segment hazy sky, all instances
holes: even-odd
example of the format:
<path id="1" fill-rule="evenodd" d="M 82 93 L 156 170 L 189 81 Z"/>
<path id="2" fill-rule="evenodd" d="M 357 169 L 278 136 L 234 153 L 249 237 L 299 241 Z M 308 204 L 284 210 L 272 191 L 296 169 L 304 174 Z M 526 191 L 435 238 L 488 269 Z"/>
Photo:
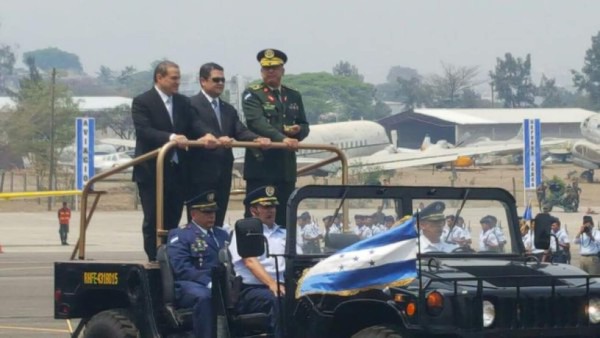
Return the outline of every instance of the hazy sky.
<path id="1" fill-rule="evenodd" d="M 258 77 L 258 65 L 254 57 L 260 49 L 270 47 L 279 48 L 288 54 L 287 73 L 330 71 L 339 60 L 346 60 L 356 65 L 368 82 L 383 83 L 391 66 L 400 65 L 415 68 L 422 74 L 439 73 L 441 61 L 458 66 L 480 66 L 480 79 L 485 80 L 499 57 L 508 52 L 522 57 L 531 52 L 534 74 L 556 77 L 559 83 L 570 85 L 570 69 L 581 69 L 586 50 L 591 46 L 591 37 L 600 31 L 600 0 L 564 0 L 381 0 L 281 0 L 277 1 L 257 0 L 250 1 L 216 0 L 211 2 L 198 0 L 166 1 L 144 0 L 1 0 L 0 15 L 0 42 L 16 47 L 19 59 L 23 52 L 53 46 L 79 55 L 86 72 L 94 75 L 102 64 L 118 70 L 130 64 L 145 70 L 153 60 L 166 57 L 180 64 L 184 73 L 196 72 L 199 65 L 212 60 L 224 66 L 228 76 L 236 74 Z"/>

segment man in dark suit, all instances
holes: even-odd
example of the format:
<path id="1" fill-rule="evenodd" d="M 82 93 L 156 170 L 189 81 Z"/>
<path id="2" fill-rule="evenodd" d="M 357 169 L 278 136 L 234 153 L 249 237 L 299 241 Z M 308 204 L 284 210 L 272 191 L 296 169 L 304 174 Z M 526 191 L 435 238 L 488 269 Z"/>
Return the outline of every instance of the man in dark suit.
<path id="1" fill-rule="evenodd" d="M 262 83 L 250 86 L 243 92 L 243 109 L 247 125 L 250 130 L 261 136 L 267 137 L 275 142 L 282 142 L 286 144 L 288 149 L 272 149 L 268 150 L 248 149 L 245 154 L 244 175 L 246 182 L 246 193 L 250 192 L 261 186 L 270 185 L 275 186 L 278 192 L 277 223 L 285 227 L 286 223 L 286 209 L 288 199 L 295 187 L 297 167 L 295 150 L 299 149 L 297 144 L 309 135 L 309 126 L 305 113 L 301 94 L 297 91 L 282 85 L 282 79 L 285 72 L 284 65 L 287 60 L 286 54 L 279 50 L 273 49 L 266 49 L 258 52 L 257 59 L 261 66 Z M 245 217 L 250 217 L 250 211 L 247 207 Z"/>
<path id="2" fill-rule="evenodd" d="M 175 281 L 176 303 L 179 307 L 193 308 L 193 326 L 194 336 L 210 338 L 214 337 L 214 331 L 211 298 L 211 270 L 219 264 L 219 249 L 227 247 L 229 236 L 227 232 L 219 228 L 214 227 L 215 223 L 215 213 L 219 208 L 215 200 L 215 191 L 210 190 L 202 193 L 186 203 L 192 216 L 192 221 L 183 228 L 172 229 L 169 233 L 167 245 L 167 251 L 173 271 Z"/>
<path id="3" fill-rule="evenodd" d="M 199 76 L 201 90 L 197 95 L 190 97 L 191 103 L 205 130 L 216 137 L 223 145 L 231 144 L 232 139 L 240 141 L 255 141 L 266 147 L 271 141 L 248 130 L 246 126 L 242 124 L 234 107 L 220 98 L 224 88 L 225 80 L 223 67 L 215 63 L 206 63 L 200 67 Z M 222 227 L 230 196 L 232 173 L 234 158 L 231 148 L 220 148 L 214 149 L 194 148 L 190 152 L 192 166 L 190 189 L 189 196 L 195 196 L 200 191 L 211 189 L 216 191 L 216 201 L 219 206 L 216 217 L 216 225 Z"/>
<path id="4" fill-rule="evenodd" d="M 168 230 L 178 226 L 183 208 L 184 193 L 183 188 L 187 172 L 185 165 L 187 155 L 183 150 L 187 147 L 188 139 L 196 139 L 206 142 L 208 147 L 214 147 L 218 141 L 214 136 L 207 133 L 201 128 L 201 123 L 191 109 L 188 98 L 177 93 L 180 81 L 180 73 L 178 65 L 170 61 L 163 61 L 156 66 L 154 73 L 154 88 L 134 98 L 132 104 L 132 116 L 136 133 L 136 142 L 135 157 L 139 156 L 156 149 L 171 141 L 175 141 L 178 147 L 168 153 L 165 160 L 164 183 L 164 228 Z M 142 228 L 144 239 L 144 249 L 150 261 L 155 261 L 156 254 L 156 160 L 149 160 L 134 167 L 133 180 L 137 183 L 144 216 Z"/>

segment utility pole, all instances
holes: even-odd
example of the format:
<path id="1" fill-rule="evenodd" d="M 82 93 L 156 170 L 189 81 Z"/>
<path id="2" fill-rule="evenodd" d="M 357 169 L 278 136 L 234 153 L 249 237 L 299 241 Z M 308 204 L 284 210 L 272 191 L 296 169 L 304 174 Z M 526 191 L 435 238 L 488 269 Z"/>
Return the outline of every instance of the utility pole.
<path id="1" fill-rule="evenodd" d="M 50 142 L 50 159 L 49 182 L 49 191 L 55 190 L 55 174 L 54 151 L 55 122 L 55 95 L 56 73 L 56 68 L 52 68 L 51 91 L 51 105 Z M 52 210 L 53 197 L 48 197 L 48 211 Z"/>

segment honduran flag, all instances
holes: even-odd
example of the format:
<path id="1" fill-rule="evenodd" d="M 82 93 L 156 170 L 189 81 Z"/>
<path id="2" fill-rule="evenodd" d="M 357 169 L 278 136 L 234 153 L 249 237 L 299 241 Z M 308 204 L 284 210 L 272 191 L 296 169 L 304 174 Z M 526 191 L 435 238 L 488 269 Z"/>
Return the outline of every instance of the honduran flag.
<path id="1" fill-rule="evenodd" d="M 415 218 L 412 217 L 387 231 L 355 243 L 321 261 L 311 268 L 307 269 L 299 281 L 296 293 L 297 298 L 312 294 L 332 294 L 345 296 L 352 295 L 364 290 L 405 285 L 413 281 L 417 275 L 416 261 L 417 251 L 417 234 L 415 224 Z"/>

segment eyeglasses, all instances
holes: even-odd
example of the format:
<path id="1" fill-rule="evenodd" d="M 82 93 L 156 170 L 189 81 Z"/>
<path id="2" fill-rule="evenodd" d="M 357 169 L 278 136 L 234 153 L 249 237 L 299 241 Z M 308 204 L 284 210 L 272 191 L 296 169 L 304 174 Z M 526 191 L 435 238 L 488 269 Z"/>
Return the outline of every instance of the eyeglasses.
<path id="1" fill-rule="evenodd" d="M 218 83 L 225 83 L 226 79 L 223 77 L 214 77 L 210 79 L 213 81 L 211 82 Z"/>

